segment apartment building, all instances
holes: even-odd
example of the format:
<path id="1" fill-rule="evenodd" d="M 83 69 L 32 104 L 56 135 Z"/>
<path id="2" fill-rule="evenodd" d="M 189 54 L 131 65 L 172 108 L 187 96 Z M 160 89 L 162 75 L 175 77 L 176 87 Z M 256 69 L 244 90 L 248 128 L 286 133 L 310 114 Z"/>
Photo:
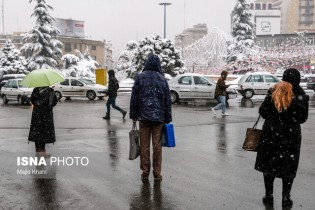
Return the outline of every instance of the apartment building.
<path id="1" fill-rule="evenodd" d="M 273 7 L 280 10 L 282 15 L 281 22 L 281 33 L 288 34 L 295 33 L 298 31 L 302 31 L 315 32 L 315 0 L 273 0 Z"/>
<path id="2" fill-rule="evenodd" d="M 87 47 L 89 50 L 90 56 L 100 64 L 100 66 L 105 67 L 105 41 L 101 41 L 84 38 L 74 37 L 58 36 L 57 39 L 63 43 L 63 47 L 61 49 L 64 55 L 65 54 L 73 54 L 76 49 L 81 51 L 83 53 Z M 24 45 L 23 38 L 24 37 L 22 32 L 15 32 L 11 34 L 0 35 L 0 48 L 2 48 L 6 42 L 6 40 L 10 39 L 17 49 L 19 49 Z M 111 57 L 110 53 L 112 52 L 108 51 L 107 53 L 107 57 Z"/>
<path id="3" fill-rule="evenodd" d="M 193 28 L 190 28 L 184 29 L 182 33 L 175 36 L 175 47 L 180 48 L 187 46 L 191 44 L 208 34 L 208 29 L 206 25 L 207 24 L 196 24 L 198 25 L 194 25 Z"/>

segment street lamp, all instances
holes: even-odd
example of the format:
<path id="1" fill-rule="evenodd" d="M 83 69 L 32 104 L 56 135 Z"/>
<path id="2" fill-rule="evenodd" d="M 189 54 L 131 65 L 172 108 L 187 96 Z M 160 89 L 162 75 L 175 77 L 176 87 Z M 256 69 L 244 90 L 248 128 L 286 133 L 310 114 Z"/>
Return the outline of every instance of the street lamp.
<path id="1" fill-rule="evenodd" d="M 160 3 L 158 4 L 164 6 L 164 40 L 166 37 L 166 6 L 172 5 L 170 4 L 172 3 L 162 2 L 164 3 Z"/>

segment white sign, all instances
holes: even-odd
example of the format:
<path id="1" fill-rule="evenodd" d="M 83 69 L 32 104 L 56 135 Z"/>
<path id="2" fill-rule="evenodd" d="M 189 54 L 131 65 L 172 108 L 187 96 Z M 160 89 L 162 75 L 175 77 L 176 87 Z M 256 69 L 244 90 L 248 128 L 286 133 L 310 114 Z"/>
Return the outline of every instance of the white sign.
<path id="1" fill-rule="evenodd" d="M 62 36 L 79 37 L 83 37 L 85 36 L 84 31 L 84 21 L 83 21 L 68 19 L 55 18 L 54 26 L 58 28 L 60 31 L 60 35 Z"/>
<path id="2" fill-rule="evenodd" d="M 258 17 L 260 16 L 256 17 L 256 35 L 265 35 L 280 34 L 281 26 L 281 21 L 280 17 L 267 17 L 269 16 L 263 17 Z"/>

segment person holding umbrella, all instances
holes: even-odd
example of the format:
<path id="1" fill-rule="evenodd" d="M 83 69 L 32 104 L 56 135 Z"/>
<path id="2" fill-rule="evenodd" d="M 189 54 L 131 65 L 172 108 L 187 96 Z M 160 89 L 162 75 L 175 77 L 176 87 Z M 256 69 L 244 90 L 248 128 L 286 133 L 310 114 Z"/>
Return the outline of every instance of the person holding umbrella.
<path id="1" fill-rule="evenodd" d="M 31 101 L 33 108 L 30 128 L 28 140 L 35 143 L 36 155 L 41 156 L 49 156 L 46 152 L 45 145 L 48 143 L 53 143 L 56 141 L 55 134 L 54 122 L 53 117 L 53 107 L 57 104 L 58 100 L 54 92 L 53 88 L 48 87 L 64 80 L 63 76 L 58 72 L 54 70 L 50 69 L 45 69 L 43 70 L 35 70 L 30 73 L 22 80 L 22 84 L 28 87 L 35 87 L 31 95 Z"/>

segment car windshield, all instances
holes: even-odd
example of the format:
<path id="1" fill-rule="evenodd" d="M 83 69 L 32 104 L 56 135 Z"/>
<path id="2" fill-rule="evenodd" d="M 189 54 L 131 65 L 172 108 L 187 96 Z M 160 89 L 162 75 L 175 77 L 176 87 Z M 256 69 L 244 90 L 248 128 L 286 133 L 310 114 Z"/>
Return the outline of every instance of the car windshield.
<path id="1" fill-rule="evenodd" d="M 95 84 L 92 80 L 83 78 L 80 78 L 79 81 L 87 85 L 91 85 Z"/>
<path id="2" fill-rule="evenodd" d="M 21 84 L 22 80 L 18 80 L 18 86 L 21 88 L 25 87 Z"/>

